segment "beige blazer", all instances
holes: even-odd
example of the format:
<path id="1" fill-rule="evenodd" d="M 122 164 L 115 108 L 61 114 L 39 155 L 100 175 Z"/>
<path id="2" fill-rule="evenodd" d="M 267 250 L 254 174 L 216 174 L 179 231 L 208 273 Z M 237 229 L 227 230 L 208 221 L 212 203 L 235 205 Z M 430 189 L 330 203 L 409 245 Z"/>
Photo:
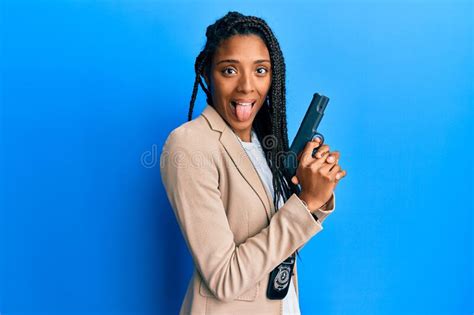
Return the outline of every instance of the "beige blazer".
<path id="1" fill-rule="evenodd" d="M 236 135 L 212 106 L 207 105 L 202 114 L 193 120 L 182 125 L 171 132 L 164 145 L 160 160 L 162 181 L 195 265 L 195 269 L 182 304 L 180 314 L 267 314 L 276 315 L 282 312 L 282 300 L 269 300 L 266 295 L 268 281 L 271 270 L 323 229 L 322 222 L 335 209 L 335 197 L 334 193 L 325 207 L 317 211 L 318 221 L 314 219 L 299 198 L 294 193 L 275 214 L 272 200 L 247 154 L 238 140 Z M 297 271 L 295 266 L 293 280 L 297 289 Z"/>

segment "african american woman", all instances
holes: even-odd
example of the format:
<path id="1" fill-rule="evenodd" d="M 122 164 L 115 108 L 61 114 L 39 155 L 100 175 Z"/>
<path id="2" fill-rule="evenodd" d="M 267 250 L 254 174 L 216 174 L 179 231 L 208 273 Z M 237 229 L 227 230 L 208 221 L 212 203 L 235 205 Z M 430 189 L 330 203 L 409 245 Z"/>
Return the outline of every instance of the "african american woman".
<path id="1" fill-rule="evenodd" d="M 196 77 L 189 109 L 188 121 L 172 131 L 166 141 L 161 154 L 161 176 L 170 202 L 193 259 L 195 269 L 182 304 L 180 314 L 300 314 L 296 263 L 289 274 L 278 274 L 279 279 L 270 278 L 272 271 L 283 266 L 285 261 L 322 229 L 323 220 L 336 208 L 334 190 L 337 184 L 347 173 L 339 165 L 340 153 L 315 140 L 308 142 L 300 155 L 296 176 L 286 181 L 282 168 L 281 153 L 289 151 L 286 119 L 285 64 L 279 44 L 271 29 L 263 19 L 234 12 L 230 12 L 207 28 L 205 46 L 196 59 L 195 66 Z M 208 97 L 206 107 L 198 117 L 191 119 L 199 85 Z M 284 296 L 274 297 L 270 291 L 284 289 Z M 286 283 L 277 281 L 291 279 Z M 294 189 L 298 184 L 301 190 Z"/>

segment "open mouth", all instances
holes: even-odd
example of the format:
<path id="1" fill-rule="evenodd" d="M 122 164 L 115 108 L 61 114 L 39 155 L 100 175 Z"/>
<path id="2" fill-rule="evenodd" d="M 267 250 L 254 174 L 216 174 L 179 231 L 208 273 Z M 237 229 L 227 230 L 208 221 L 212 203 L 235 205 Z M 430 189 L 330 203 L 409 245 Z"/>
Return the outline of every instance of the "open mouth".
<path id="1" fill-rule="evenodd" d="M 230 101 L 230 105 L 232 113 L 238 121 L 242 122 L 247 121 L 252 117 L 253 109 L 254 106 L 257 100 L 253 100 L 249 99 L 250 100 L 232 100 Z"/>
<path id="2" fill-rule="evenodd" d="M 247 106 L 251 106 L 253 108 L 254 104 L 255 106 L 256 101 L 248 102 L 241 102 L 233 101 L 233 99 L 230 103 L 231 107 L 235 113 L 236 107 L 237 105 L 244 106 L 244 107 Z"/>

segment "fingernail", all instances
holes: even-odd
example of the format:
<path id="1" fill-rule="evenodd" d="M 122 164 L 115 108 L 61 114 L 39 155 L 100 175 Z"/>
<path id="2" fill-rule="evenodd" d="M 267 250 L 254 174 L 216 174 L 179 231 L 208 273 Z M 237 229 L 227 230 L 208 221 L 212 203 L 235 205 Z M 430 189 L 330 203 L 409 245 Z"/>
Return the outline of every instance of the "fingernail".
<path id="1" fill-rule="evenodd" d="M 340 179 L 341 175 L 339 174 L 337 174 L 336 177 L 336 179 Z"/>
<path id="2" fill-rule="evenodd" d="M 329 162 L 333 162 L 334 161 L 334 157 L 332 156 L 331 155 L 328 159 Z"/>

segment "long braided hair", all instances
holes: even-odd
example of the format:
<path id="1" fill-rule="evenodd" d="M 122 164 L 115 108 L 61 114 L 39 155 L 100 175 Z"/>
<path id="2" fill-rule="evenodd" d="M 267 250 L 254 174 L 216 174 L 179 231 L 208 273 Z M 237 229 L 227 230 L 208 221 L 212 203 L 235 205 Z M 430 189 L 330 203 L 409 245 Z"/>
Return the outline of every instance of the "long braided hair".
<path id="1" fill-rule="evenodd" d="M 252 16 L 246 16 L 237 12 L 229 12 L 213 24 L 207 27 L 206 34 L 207 40 L 204 48 L 197 57 L 195 63 L 195 71 L 196 75 L 188 115 L 188 121 L 192 119 L 193 110 L 199 85 L 206 94 L 208 104 L 213 106 L 210 90 L 203 82 L 204 75 L 210 78 L 211 61 L 216 50 L 222 41 L 234 35 L 257 35 L 264 41 L 269 52 L 272 69 L 272 83 L 266 99 L 254 120 L 253 127 L 265 153 L 266 159 L 273 175 L 273 185 L 274 191 L 273 204 L 277 212 L 280 198 L 286 201 L 295 190 L 295 186 L 290 182 L 286 180 L 283 171 L 283 155 L 289 150 L 287 130 L 286 111 L 285 66 L 283 55 L 278 42 L 271 29 L 263 19 Z"/>

